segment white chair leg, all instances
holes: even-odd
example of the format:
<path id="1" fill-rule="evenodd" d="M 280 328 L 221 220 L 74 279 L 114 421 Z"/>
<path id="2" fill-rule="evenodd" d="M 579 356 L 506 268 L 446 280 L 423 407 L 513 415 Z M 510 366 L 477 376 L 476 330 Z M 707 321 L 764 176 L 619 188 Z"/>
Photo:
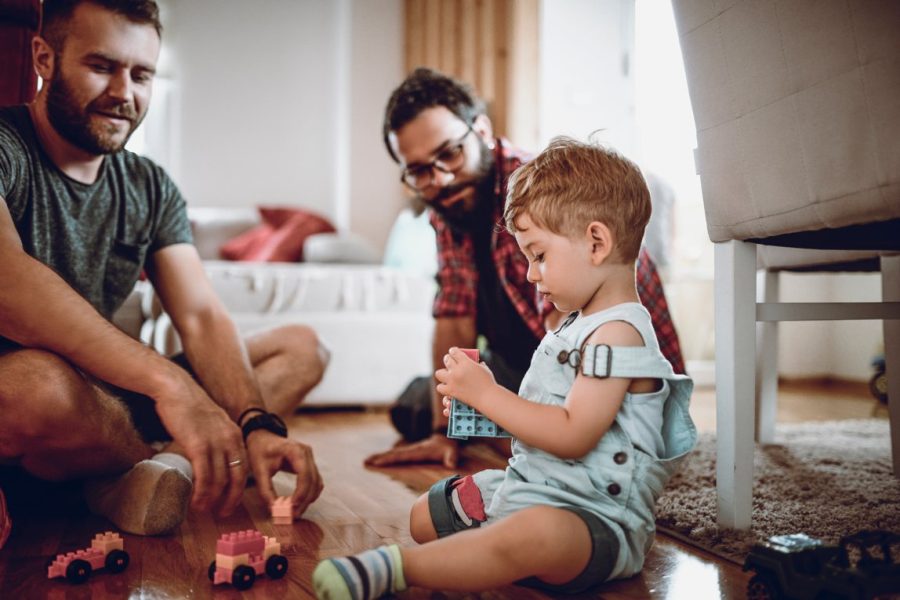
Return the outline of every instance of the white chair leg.
<path id="1" fill-rule="evenodd" d="M 715 244 L 715 275 L 714 280 L 716 348 L 717 496 L 718 522 L 723 528 L 748 529 L 751 522 L 754 437 L 755 338 L 756 286 L 756 246 L 752 243 L 730 241 Z"/>
<path id="2" fill-rule="evenodd" d="M 774 321 L 756 323 L 757 338 L 756 401 L 756 441 L 762 444 L 772 444 L 774 440 L 777 405 L 778 375 L 778 323 Z M 757 300 L 763 302 L 779 302 L 779 273 L 774 271 L 764 270 L 762 274 L 762 284 L 757 292 Z"/>
<path id="3" fill-rule="evenodd" d="M 888 382 L 888 403 L 894 476 L 900 477 L 900 315 L 895 315 L 896 319 L 883 319 L 886 371 Z M 886 302 L 892 302 L 900 301 L 900 256 L 881 256 L 882 289 L 882 300 Z"/>

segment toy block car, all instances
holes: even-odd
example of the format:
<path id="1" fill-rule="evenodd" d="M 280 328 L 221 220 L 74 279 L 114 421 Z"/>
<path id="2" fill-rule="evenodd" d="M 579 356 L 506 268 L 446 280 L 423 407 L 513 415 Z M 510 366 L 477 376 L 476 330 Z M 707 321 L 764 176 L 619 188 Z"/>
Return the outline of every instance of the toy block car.
<path id="1" fill-rule="evenodd" d="M 65 577 L 68 582 L 77 584 L 87 581 L 93 571 L 104 567 L 112 573 L 119 573 L 125 570 L 129 563 L 130 557 L 124 550 L 124 542 L 119 534 L 107 531 L 95 535 L 90 548 L 67 553 L 60 554 L 48 562 L 48 578 Z"/>
<path id="2" fill-rule="evenodd" d="M 511 435 L 478 411 L 455 398 L 451 398 L 450 414 L 447 432 L 447 437 L 464 440 L 471 436 L 482 437 L 494 437 L 498 438 L 511 437 Z M 467 356 L 477 363 L 481 360 L 477 349 L 461 349 Z"/>
<path id="3" fill-rule="evenodd" d="M 253 586 L 257 575 L 265 574 L 272 579 L 279 579 L 287 573 L 288 560 L 280 554 L 282 546 L 273 538 L 267 537 L 255 530 L 246 530 L 221 535 L 216 544 L 216 558 L 209 566 L 208 577 L 214 584 L 229 583 L 239 590 L 246 590 Z"/>
<path id="4" fill-rule="evenodd" d="M 828 546 L 818 539 L 802 534 L 775 536 L 753 547 L 745 560 L 744 570 L 753 570 L 756 574 L 748 581 L 747 596 L 750 600 L 840 598 L 850 600 L 867 600 L 871 598 L 892 597 L 900 593 L 900 566 L 897 562 L 900 554 L 900 535 L 884 531 L 862 531 L 841 539 L 838 546 Z"/>

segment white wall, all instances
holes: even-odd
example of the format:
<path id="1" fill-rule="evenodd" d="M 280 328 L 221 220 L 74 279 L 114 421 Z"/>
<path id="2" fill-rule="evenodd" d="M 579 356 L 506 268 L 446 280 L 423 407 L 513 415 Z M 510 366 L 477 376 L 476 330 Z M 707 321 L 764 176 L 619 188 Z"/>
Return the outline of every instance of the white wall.
<path id="1" fill-rule="evenodd" d="M 634 159 L 635 142 L 633 58 L 633 27 L 634 9 L 633 0 L 545 0 L 541 3 L 539 34 L 540 41 L 539 66 L 539 135 L 541 148 L 555 135 L 566 135 L 585 140 L 591 134 L 600 130 L 593 139 L 610 145 Z"/>
<path id="2" fill-rule="evenodd" d="M 827 322 L 793 322 L 779 323 L 779 373 L 788 377 L 830 376 L 840 379 L 867 380 L 873 373 L 870 362 L 875 355 L 884 352 L 882 321 L 831 321 Z M 780 276 L 781 302 L 839 301 L 844 302 L 881 302 L 880 274 L 860 273 L 819 274 L 785 273 Z"/>
<path id="3" fill-rule="evenodd" d="M 350 228 L 381 248 L 402 201 L 395 167 L 380 144 L 381 114 L 390 91 L 402 79 L 402 2 L 398 0 L 254 0 L 164 0 L 164 52 L 160 78 L 169 82 L 167 123 L 176 123 L 174 151 L 170 139 L 160 161 L 169 169 L 191 206 L 251 206 L 259 204 L 296 205 L 322 213 L 342 229 Z M 148 153 L 153 156 L 153 142 L 148 139 Z"/>

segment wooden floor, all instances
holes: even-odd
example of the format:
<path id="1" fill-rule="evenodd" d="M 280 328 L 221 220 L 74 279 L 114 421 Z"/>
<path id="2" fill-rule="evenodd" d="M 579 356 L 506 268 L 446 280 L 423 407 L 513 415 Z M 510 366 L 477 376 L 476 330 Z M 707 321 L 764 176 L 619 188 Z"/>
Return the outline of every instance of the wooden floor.
<path id="1" fill-rule="evenodd" d="M 422 466 L 375 470 L 362 467 L 363 457 L 392 445 L 396 438 L 383 411 L 312 411 L 299 413 L 290 423 L 292 435 L 312 445 L 327 487 L 302 520 L 290 526 L 273 526 L 253 489 L 247 491 L 241 508 L 228 519 L 215 519 L 205 514 L 192 514 L 175 535 L 161 538 L 124 537 L 132 562 L 125 572 L 114 576 L 99 570 L 88 583 L 78 586 L 46 578 L 45 561 L 57 553 L 86 547 L 94 533 L 110 528 L 104 520 L 90 515 L 15 517 L 11 539 L 0 553 L 0 598 L 235 598 L 243 596 L 228 586 L 212 586 L 206 575 L 219 533 L 252 528 L 277 537 L 290 562 L 287 577 L 276 581 L 260 578 L 244 598 L 311 598 L 310 572 L 320 558 L 363 550 L 387 542 L 411 544 L 406 517 L 413 500 L 436 480 L 451 473 L 443 468 Z M 639 598 L 695 599 L 716 598 L 743 598 L 747 577 L 739 567 L 659 534 L 641 575 L 628 580 L 611 583 L 586 597 L 616 599 Z M 863 385 L 835 386 L 810 384 L 782 386 L 779 404 L 779 422 L 886 416 L 886 410 L 867 394 Z M 714 429 L 714 396 L 710 390 L 696 391 L 691 410 L 701 431 Z M 512 586 L 479 595 L 491 599 L 531 599 L 549 596 L 520 587 Z M 497 462 L 489 451 L 471 448 L 462 472 L 474 471 Z M 473 598 L 477 595 L 410 590 L 401 598 Z M 281 473 L 276 480 L 282 494 L 290 489 L 290 476 Z"/>

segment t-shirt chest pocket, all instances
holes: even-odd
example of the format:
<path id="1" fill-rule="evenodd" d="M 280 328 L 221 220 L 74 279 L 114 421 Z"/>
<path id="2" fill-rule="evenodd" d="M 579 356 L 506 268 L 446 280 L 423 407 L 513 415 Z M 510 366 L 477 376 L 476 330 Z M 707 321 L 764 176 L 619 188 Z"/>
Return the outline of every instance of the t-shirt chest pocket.
<path id="1" fill-rule="evenodd" d="M 121 287 L 132 285 L 139 277 L 145 261 L 150 241 L 144 240 L 126 241 L 115 239 L 112 244 L 111 250 L 107 261 L 105 273 L 105 284 L 108 291 L 118 291 Z"/>

